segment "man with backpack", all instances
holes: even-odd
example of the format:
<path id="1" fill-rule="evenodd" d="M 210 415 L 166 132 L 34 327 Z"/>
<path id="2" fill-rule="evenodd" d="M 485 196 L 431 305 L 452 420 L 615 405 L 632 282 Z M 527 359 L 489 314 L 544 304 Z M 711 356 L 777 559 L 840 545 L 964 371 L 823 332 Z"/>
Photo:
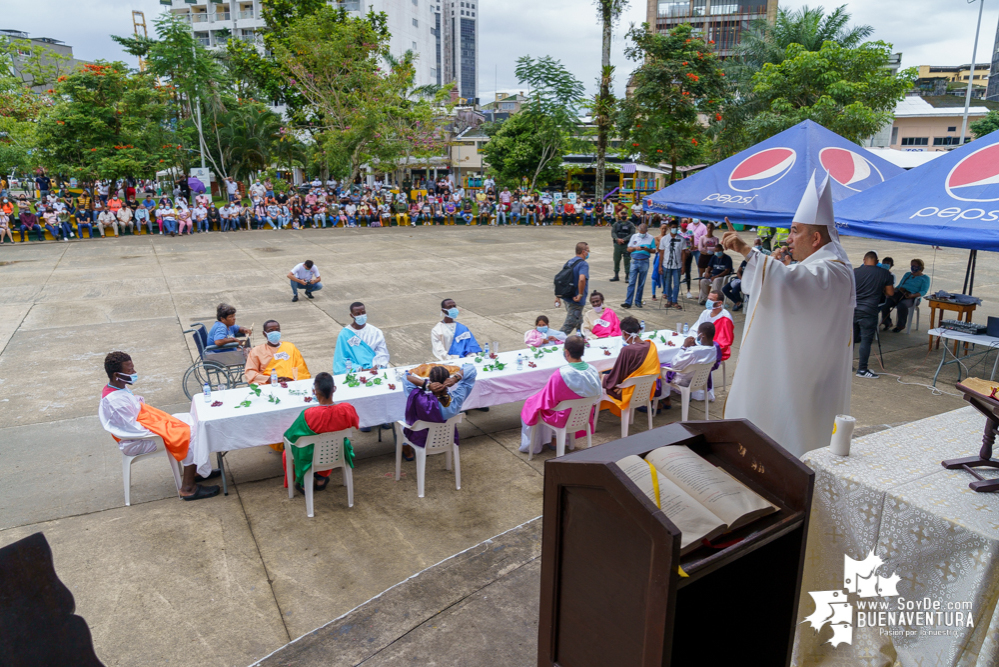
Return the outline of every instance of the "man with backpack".
<path id="1" fill-rule="evenodd" d="M 556 299 L 555 304 L 557 308 L 564 301 L 567 313 L 565 321 L 560 330 L 568 335 L 580 327 L 583 318 L 582 313 L 584 307 L 587 302 L 589 270 L 587 261 L 590 251 L 587 242 L 578 242 L 575 248 L 576 256 L 568 261 L 556 276 L 554 282 Z"/>

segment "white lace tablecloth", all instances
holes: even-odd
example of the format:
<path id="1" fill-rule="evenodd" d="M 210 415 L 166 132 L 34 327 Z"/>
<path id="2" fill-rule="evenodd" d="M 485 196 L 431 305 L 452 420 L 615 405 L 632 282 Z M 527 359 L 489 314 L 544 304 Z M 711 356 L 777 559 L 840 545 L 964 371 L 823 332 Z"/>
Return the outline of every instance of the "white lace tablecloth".
<path id="1" fill-rule="evenodd" d="M 212 452 L 221 452 L 282 442 L 284 432 L 304 408 L 309 407 L 302 396 L 291 395 L 292 390 L 304 390 L 311 396 L 312 379 L 288 383 L 288 388 L 262 386 L 259 398 L 246 387 L 211 393 L 211 402 L 222 401 L 222 406 L 211 407 L 201 393 L 193 397 L 190 411 L 193 419 L 191 443 L 199 473 L 206 474 L 212 469 L 209 457 Z M 501 352 L 495 361 L 482 356 L 477 364 L 474 357 L 446 362 L 452 365 L 475 362 L 478 380 L 463 407 L 469 409 L 494 406 L 524 400 L 543 388 L 554 371 L 565 364 L 561 346 L 547 346 L 559 348 L 538 359 L 534 359 L 534 351 L 526 349 Z M 343 374 L 334 376 L 336 388 L 334 401 L 351 403 L 358 413 L 361 427 L 373 427 L 403 419 L 406 404 L 401 381 L 395 380 L 395 368 L 380 372 L 381 385 L 348 387 Z M 620 337 L 591 340 L 583 359 L 601 371 L 612 368 L 623 344 Z M 654 337 L 662 364 L 675 357 L 684 338 L 671 331 L 643 333 L 644 338 Z M 506 365 L 502 370 L 484 370 L 497 361 Z M 524 357 L 523 368 L 517 371 L 516 362 L 519 353 Z M 267 398 L 273 393 L 281 402 L 272 404 Z M 249 407 L 236 407 L 247 398 L 251 400 Z M 529 362 L 537 366 L 531 369 Z"/>
<path id="2" fill-rule="evenodd" d="M 974 493 L 967 485 L 974 479 L 967 473 L 943 469 L 941 460 L 978 454 L 985 418 L 971 406 L 856 439 L 849 457 L 837 457 L 826 448 L 807 453 L 802 460 L 815 470 L 815 484 L 799 610 L 799 618 L 792 663 L 801 667 L 816 665 L 901 666 L 906 667 L 999 665 L 999 568 L 999 494 Z M 861 598 L 851 593 L 845 597 L 853 606 L 852 642 L 831 646 L 831 624 L 817 632 L 804 620 L 818 609 L 809 592 L 844 590 L 844 555 L 860 562 L 872 551 L 883 561 L 874 574 L 884 577 L 898 575 L 897 596 Z M 971 606 L 963 614 L 970 616 L 974 625 L 927 627 L 901 620 L 879 627 L 859 627 L 859 602 L 886 602 L 894 612 L 900 598 L 911 601 L 929 599 L 944 605 Z M 999 474 L 979 469 L 986 478 Z"/>

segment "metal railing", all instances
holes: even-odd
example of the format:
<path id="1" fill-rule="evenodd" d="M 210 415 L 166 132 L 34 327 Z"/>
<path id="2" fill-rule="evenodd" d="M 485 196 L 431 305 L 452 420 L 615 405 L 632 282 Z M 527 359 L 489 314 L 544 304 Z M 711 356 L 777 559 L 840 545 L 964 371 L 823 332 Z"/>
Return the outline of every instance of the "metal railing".
<path id="1" fill-rule="evenodd" d="M 238 18 L 243 19 L 251 19 L 255 18 L 253 10 L 241 10 L 238 14 Z"/>
<path id="2" fill-rule="evenodd" d="M 206 23 L 209 21 L 209 17 L 207 13 L 195 13 L 190 15 L 192 23 Z"/>
<path id="3" fill-rule="evenodd" d="M 231 16 L 230 12 L 217 12 L 213 15 L 214 19 L 213 20 L 217 22 L 226 22 L 231 20 Z"/>

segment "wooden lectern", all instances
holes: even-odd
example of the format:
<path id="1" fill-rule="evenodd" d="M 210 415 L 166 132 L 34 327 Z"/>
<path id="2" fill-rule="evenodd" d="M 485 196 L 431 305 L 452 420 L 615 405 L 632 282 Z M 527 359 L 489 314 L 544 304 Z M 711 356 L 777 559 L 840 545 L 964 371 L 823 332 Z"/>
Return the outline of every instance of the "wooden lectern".
<path id="1" fill-rule="evenodd" d="M 747 664 L 762 667 L 789 666 L 795 629 L 814 473 L 745 419 L 675 423 L 547 461 L 545 472 L 538 667 L 692 667 Z M 726 471 L 777 506 L 779 510 L 680 557 L 680 532 L 614 462 L 630 455 L 642 456 L 664 445 L 684 445 Z M 678 566 L 689 576 L 681 578 Z"/>

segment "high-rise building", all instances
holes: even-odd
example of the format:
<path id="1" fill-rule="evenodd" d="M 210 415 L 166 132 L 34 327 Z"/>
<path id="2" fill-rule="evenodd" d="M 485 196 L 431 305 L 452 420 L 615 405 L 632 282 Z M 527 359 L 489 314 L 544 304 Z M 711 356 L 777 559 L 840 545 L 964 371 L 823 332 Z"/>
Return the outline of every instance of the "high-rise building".
<path id="1" fill-rule="evenodd" d="M 429 0 L 330 0 L 332 4 L 358 14 L 371 10 L 385 13 L 388 18 L 388 28 L 391 34 L 390 51 L 396 58 L 411 49 L 416 55 L 416 86 L 437 83 L 438 78 L 437 53 L 437 37 L 435 33 L 436 3 Z M 253 43 L 262 44 L 259 32 L 264 27 L 259 0 L 198 0 L 194 2 L 187 0 L 166 0 L 175 14 L 185 17 L 191 24 L 196 38 L 205 46 L 211 48 L 224 47 L 230 36 Z"/>
<path id="2" fill-rule="evenodd" d="M 995 42 L 991 59 L 991 73 L 988 80 L 986 95 L 986 99 L 990 101 L 995 101 L 999 102 L 999 26 L 997 26 L 997 30 Z"/>
<path id="3" fill-rule="evenodd" d="M 777 0 L 648 0 L 647 9 L 647 22 L 657 32 L 667 32 L 676 26 L 689 23 L 694 28 L 694 32 L 701 35 L 707 40 L 713 40 L 716 53 L 721 58 L 732 56 L 743 32 L 748 29 L 753 20 L 764 18 L 774 22 L 777 14 Z"/>
<path id="4" fill-rule="evenodd" d="M 23 77 L 25 83 L 32 83 L 32 77 L 26 72 L 22 73 L 22 68 L 25 62 L 33 55 L 39 56 L 42 63 L 51 66 L 57 66 L 59 70 L 68 72 L 77 68 L 86 61 L 75 60 L 73 53 L 73 47 L 53 38 L 43 37 L 31 37 L 28 33 L 11 29 L 0 29 L 0 38 L 14 42 L 16 46 L 13 53 L 11 62 L 14 75 L 18 77 Z M 32 89 L 36 92 L 43 92 L 45 86 L 33 85 Z M 67 59 L 50 58 L 49 56 L 61 56 Z"/>
<path id="5" fill-rule="evenodd" d="M 435 82 L 442 85 L 455 81 L 458 95 L 468 104 L 476 104 L 478 99 L 478 28 L 479 0 L 438 0 L 435 4 L 435 26 L 437 42 L 437 70 L 439 74 Z"/>

